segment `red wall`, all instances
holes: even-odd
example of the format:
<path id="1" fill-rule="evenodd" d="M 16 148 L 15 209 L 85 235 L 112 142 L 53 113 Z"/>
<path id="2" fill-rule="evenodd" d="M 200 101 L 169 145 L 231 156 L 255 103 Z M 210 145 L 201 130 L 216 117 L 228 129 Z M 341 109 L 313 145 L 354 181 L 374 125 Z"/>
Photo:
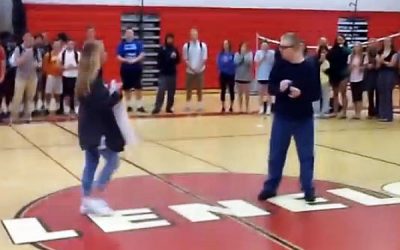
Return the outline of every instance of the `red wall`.
<path id="1" fill-rule="evenodd" d="M 258 32 L 272 38 L 277 38 L 285 31 L 296 31 L 305 39 L 308 44 L 315 44 L 320 36 L 325 36 L 333 40 L 336 33 L 338 17 L 350 16 L 352 12 L 326 11 L 284 10 L 236 9 L 201 8 L 172 8 L 162 7 L 156 8 L 146 8 L 147 13 L 158 13 L 161 18 L 161 27 L 163 35 L 168 32 L 175 33 L 177 44 L 181 47 L 188 37 L 188 33 L 191 27 L 197 27 L 200 32 L 200 38 L 208 44 L 209 50 L 209 56 L 208 69 L 206 75 L 206 88 L 217 88 L 216 56 L 224 39 L 231 39 L 235 49 L 241 41 L 248 41 L 255 48 L 255 33 Z M 28 26 L 31 32 L 40 32 L 47 31 L 53 36 L 61 31 L 68 33 L 78 41 L 82 41 L 85 34 L 85 28 L 89 25 L 95 25 L 99 38 L 104 39 L 109 55 L 109 60 L 106 66 L 105 73 L 107 79 L 118 78 L 119 67 L 115 57 L 115 49 L 119 41 L 120 33 L 120 17 L 123 12 L 137 12 L 137 7 L 84 6 L 45 5 L 27 5 Z M 400 31 L 400 13 L 374 13 L 364 12 L 358 15 L 367 18 L 369 22 L 370 36 L 379 37 Z M 182 64 L 178 84 L 181 89 L 184 85 L 184 70 Z"/>

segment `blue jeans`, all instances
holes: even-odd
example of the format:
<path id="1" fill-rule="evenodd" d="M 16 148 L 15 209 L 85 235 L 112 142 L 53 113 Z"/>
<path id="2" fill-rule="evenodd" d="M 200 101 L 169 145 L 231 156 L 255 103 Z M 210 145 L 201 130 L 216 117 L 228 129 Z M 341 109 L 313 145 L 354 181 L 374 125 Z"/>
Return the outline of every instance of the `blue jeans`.
<path id="1" fill-rule="evenodd" d="M 85 163 L 82 180 L 83 195 L 86 197 L 91 195 L 92 190 L 94 186 L 99 189 L 103 190 L 111 179 L 112 175 L 119 166 L 119 158 L 118 153 L 111 150 L 107 148 L 105 149 L 91 149 L 85 151 Z M 104 158 L 106 162 L 104 167 L 96 180 L 94 185 L 93 184 L 96 170 L 98 166 L 100 155 Z"/>
<path id="2" fill-rule="evenodd" d="M 314 190 L 313 182 L 314 164 L 314 119 L 311 117 L 304 120 L 293 120 L 275 115 L 273 121 L 270 142 L 270 151 L 268 165 L 268 177 L 264 184 L 264 192 L 275 193 L 277 190 L 282 178 L 283 169 L 285 164 L 287 153 L 292 136 L 293 136 L 295 141 L 300 164 L 300 181 L 302 189 L 306 194 L 313 194 Z"/>

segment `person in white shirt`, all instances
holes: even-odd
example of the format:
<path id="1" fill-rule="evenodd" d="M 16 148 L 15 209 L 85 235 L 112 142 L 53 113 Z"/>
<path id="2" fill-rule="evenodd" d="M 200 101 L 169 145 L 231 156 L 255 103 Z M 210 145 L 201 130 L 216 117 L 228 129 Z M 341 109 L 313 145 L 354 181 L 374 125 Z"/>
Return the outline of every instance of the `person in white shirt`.
<path id="1" fill-rule="evenodd" d="M 186 111 L 190 111 L 191 108 L 192 90 L 197 89 L 198 106 L 197 110 L 200 111 L 203 109 L 202 104 L 202 92 L 204 81 L 204 72 L 206 68 L 206 62 L 208 57 L 207 46 L 204 42 L 199 41 L 199 37 L 197 29 L 191 29 L 190 34 L 191 40 L 183 45 L 183 58 L 186 63 L 186 100 L 187 102 Z"/>
<path id="2" fill-rule="evenodd" d="M 66 48 L 59 56 L 60 64 L 63 70 L 62 76 L 63 82 L 63 91 L 60 102 L 60 108 L 58 112 L 60 114 L 68 113 L 75 114 L 75 88 L 76 82 L 78 75 L 78 68 L 81 55 L 75 48 L 75 42 L 71 40 L 67 42 Z"/>
<path id="3" fill-rule="evenodd" d="M 355 108 L 355 114 L 354 119 L 361 120 L 362 101 L 362 97 L 364 89 L 363 78 L 364 80 L 364 58 L 362 44 L 358 42 L 353 47 L 352 55 L 351 53 L 348 58 L 348 62 L 350 73 L 350 77 L 351 89 L 353 101 Z"/>
<path id="4" fill-rule="evenodd" d="M 271 71 L 275 61 L 275 54 L 274 50 L 269 49 L 268 43 L 266 40 L 261 42 L 261 49 L 256 52 L 254 60 L 257 66 L 257 71 L 256 76 L 259 84 L 259 88 L 260 114 L 270 114 L 271 110 L 271 101 L 268 94 L 268 87 L 270 76 Z"/>

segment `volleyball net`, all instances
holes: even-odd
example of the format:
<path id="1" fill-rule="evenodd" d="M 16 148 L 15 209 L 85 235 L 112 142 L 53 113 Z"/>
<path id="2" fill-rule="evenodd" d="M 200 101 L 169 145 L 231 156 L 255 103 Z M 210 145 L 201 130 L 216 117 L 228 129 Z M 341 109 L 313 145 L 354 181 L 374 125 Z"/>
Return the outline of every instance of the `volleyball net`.
<path id="1" fill-rule="evenodd" d="M 264 36 L 263 36 L 258 33 L 256 33 L 256 47 L 258 51 L 259 47 L 259 46 L 262 41 L 267 41 L 268 43 L 275 44 L 279 45 L 279 40 L 277 40 Z M 393 38 L 400 37 L 400 32 L 396 33 L 394 33 L 383 37 L 377 38 L 377 41 L 382 41 L 387 38 Z M 317 46 L 307 46 L 308 49 L 316 49 L 319 47 Z M 366 46 L 371 43 L 367 41 L 368 42 L 364 42 L 360 43 L 364 46 Z"/>

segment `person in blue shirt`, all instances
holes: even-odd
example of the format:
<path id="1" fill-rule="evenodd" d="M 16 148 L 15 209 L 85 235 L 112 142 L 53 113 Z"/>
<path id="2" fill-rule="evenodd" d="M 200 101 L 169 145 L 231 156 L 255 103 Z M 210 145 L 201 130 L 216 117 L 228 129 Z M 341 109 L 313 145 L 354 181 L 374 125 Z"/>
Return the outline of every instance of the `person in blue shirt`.
<path id="1" fill-rule="evenodd" d="M 279 63 L 274 66 L 270 75 L 270 82 L 269 89 L 270 93 L 276 97 L 270 142 L 270 149 L 268 163 L 268 176 L 261 191 L 258 196 L 258 200 L 264 201 L 277 195 L 278 188 L 281 181 L 287 153 L 292 137 L 294 138 L 300 163 L 300 183 L 304 196 L 305 202 L 314 202 L 316 198 L 313 182 L 314 170 L 314 125 L 313 108 L 312 103 L 320 99 L 321 95 L 321 88 L 319 76 L 318 74 L 319 70 L 314 61 L 305 59 L 301 41 L 295 33 L 287 33 L 282 36 L 280 44 L 280 50 L 282 58 Z"/>
<path id="2" fill-rule="evenodd" d="M 143 106 L 142 97 L 142 82 L 141 84 L 143 67 L 142 65 L 145 55 L 143 46 L 142 42 L 134 38 L 134 32 L 132 28 L 128 28 L 125 32 L 125 38 L 118 47 L 118 59 L 121 63 L 120 74 L 123 85 L 123 89 L 127 104 L 128 108 L 128 112 L 132 112 L 134 104 L 131 98 L 131 91 L 135 89 L 136 99 L 137 104 L 136 107 L 138 112 L 144 113 L 146 112 Z"/>
<path id="3" fill-rule="evenodd" d="M 225 97 L 227 87 L 229 89 L 230 97 L 230 105 L 229 112 L 233 112 L 233 107 L 235 96 L 235 71 L 234 54 L 231 47 L 231 41 L 225 40 L 223 44 L 223 47 L 221 51 L 218 56 L 217 61 L 219 73 L 219 76 L 221 92 L 222 111 L 220 112 L 224 113 L 226 108 L 225 103 Z"/>

